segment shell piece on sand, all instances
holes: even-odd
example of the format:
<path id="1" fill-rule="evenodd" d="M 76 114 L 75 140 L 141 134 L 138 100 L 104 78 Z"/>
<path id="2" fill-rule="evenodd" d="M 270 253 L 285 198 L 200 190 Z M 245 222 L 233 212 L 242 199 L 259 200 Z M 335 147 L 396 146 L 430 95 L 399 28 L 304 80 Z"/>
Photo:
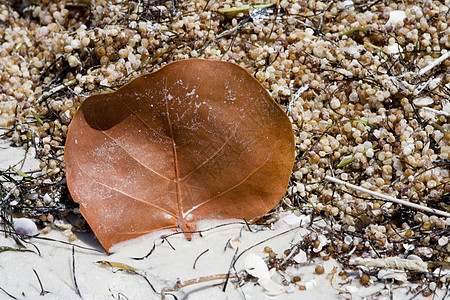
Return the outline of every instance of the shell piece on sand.
<path id="1" fill-rule="evenodd" d="M 380 270 L 377 275 L 378 279 L 382 280 L 393 279 L 402 282 L 406 282 L 407 280 L 407 274 L 403 271 L 393 270 L 384 268 Z"/>
<path id="2" fill-rule="evenodd" d="M 38 234 L 39 232 L 36 225 L 32 220 L 25 218 L 21 218 L 14 220 L 13 226 L 16 233 L 21 236 L 24 237 L 34 236 Z"/>
<path id="3" fill-rule="evenodd" d="M 252 276 L 258 278 L 258 284 L 263 288 L 267 295 L 274 296 L 282 294 L 289 291 L 285 287 L 279 284 L 271 279 L 269 271 L 266 264 L 262 258 L 256 254 L 250 253 L 246 258 L 244 264 L 245 271 Z"/>
<path id="4" fill-rule="evenodd" d="M 390 12 L 390 15 L 388 20 L 386 24 L 385 23 L 385 27 L 392 27 L 396 24 L 403 21 L 407 16 L 406 17 L 406 12 L 401 10 L 394 10 Z"/>
<path id="5" fill-rule="evenodd" d="M 260 279 L 269 279 L 270 281 L 270 274 L 266 264 L 263 259 L 259 256 L 253 253 L 250 253 L 246 258 L 244 264 L 245 271 L 252 276 L 257 278 Z"/>

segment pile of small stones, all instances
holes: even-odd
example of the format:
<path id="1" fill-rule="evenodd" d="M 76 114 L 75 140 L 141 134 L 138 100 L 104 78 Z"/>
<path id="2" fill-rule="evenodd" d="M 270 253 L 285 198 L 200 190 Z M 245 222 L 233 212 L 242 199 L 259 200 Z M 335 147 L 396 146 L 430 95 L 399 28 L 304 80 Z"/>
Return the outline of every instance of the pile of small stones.
<path id="1" fill-rule="evenodd" d="M 408 250 L 424 260 L 450 263 L 449 218 L 427 214 L 386 202 L 324 182 L 324 176 L 329 175 L 383 194 L 446 211 L 450 210 L 450 156 L 450 59 L 446 59 L 425 70 L 450 50 L 450 1 L 350 1 L 282 0 L 270 6 L 255 7 L 260 1 L 107 1 L 34 1 L 0 2 L 0 127 L 5 127 L 14 142 L 42 161 L 40 177 L 12 192 L 22 205 L 51 209 L 64 199 L 64 185 L 57 185 L 64 180 L 64 143 L 70 121 L 87 95 L 97 92 L 113 90 L 139 74 L 152 71 L 172 61 L 196 57 L 234 62 L 248 70 L 288 112 L 296 136 L 297 156 L 290 185 L 281 210 L 289 207 L 301 213 L 309 212 L 330 221 L 329 242 L 318 253 L 343 255 L 355 247 L 354 255 L 406 255 Z M 1 191 L 10 192 L 18 184 L 4 181 Z M 51 223 L 53 215 L 41 213 L 43 224 Z M 345 242 L 345 235 L 353 238 L 349 244 Z"/>

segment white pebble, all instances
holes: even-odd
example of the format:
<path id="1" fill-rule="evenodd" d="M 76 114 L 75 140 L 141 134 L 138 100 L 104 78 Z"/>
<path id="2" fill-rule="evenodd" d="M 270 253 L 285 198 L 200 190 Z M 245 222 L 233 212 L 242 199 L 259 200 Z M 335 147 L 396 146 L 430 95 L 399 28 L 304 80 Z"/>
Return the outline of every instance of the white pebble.
<path id="1" fill-rule="evenodd" d="M 438 240 L 438 242 L 439 246 L 443 246 L 447 245 L 448 241 L 448 237 L 444 236 L 442 237 Z"/>
<path id="2" fill-rule="evenodd" d="M 414 149 L 415 149 L 415 145 L 413 144 L 409 144 L 403 149 L 403 153 L 406 157 L 407 156 L 413 153 Z"/>
<path id="3" fill-rule="evenodd" d="M 420 97 L 422 98 L 417 98 L 413 100 L 413 103 L 417 106 L 428 106 L 434 103 L 434 100 L 432 98 L 428 97 Z"/>
<path id="4" fill-rule="evenodd" d="M 79 65 L 80 63 L 80 61 L 74 56 L 72 55 L 68 57 L 68 62 L 71 67 L 75 67 Z"/>
<path id="5" fill-rule="evenodd" d="M 431 291 L 435 291 L 436 289 L 436 282 L 430 282 L 429 287 L 429 288 Z"/>
<path id="6" fill-rule="evenodd" d="M 371 148 L 369 148 L 366 152 L 366 154 L 365 152 L 366 157 L 371 158 L 374 156 L 374 150 Z"/>
<path id="7" fill-rule="evenodd" d="M 346 237 L 345 235 L 344 242 L 345 244 L 350 245 L 352 244 L 353 240 L 353 238 L 352 237 L 347 235 Z"/>
<path id="8" fill-rule="evenodd" d="M 48 194 L 47 192 L 43 197 L 43 201 L 47 204 L 50 204 L 52 201 L 52 199 Z"/>
<path id="9" fill-rule="evenodd" d="M 338 109 L 340 106 L 340 102 L 337 98 L 333 98 L 330 102 L 330 105 L 332 109 Z"/>
<path id="10" fill-rule="evenodd" d="M 81 44 L 80 41 L 81 40 L 76 39 L 72 40 L 72 41 L 70 45 L 73 49 L 79 49 Z"/>

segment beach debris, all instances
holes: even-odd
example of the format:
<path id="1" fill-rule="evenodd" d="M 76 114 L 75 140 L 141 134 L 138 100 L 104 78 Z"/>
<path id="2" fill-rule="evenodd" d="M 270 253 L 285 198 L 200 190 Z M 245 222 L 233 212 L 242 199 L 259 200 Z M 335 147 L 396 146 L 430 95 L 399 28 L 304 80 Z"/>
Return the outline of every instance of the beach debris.
<path id="1" fill-rule="evenodd" d="M 387 268 L 384 268 L 380 270 L 377 275 L 378 279 L 383 280 L 393 279 L 400 282 L 405 282 L 408 280 L 406 272 Z"/>
<path id="2" fill-rule="evenodd" d="M 228 247 L 230 247 L 230 248 L 235 250 L 239 248 L 239 247 L 242 243 L 242 241 L 238 238 L 231 238 L 228 242 Z"/>
<path id="3" fill-rule="evenodd" d="M 397 42 L 386 47 L 387 52 L 390 54 L 395 55 L 403 52 L 403 49 Z"/>
<path id="4" fill-rule="evenodd" d="M 359 280 L 362 285 L 368 285 L 371 281 L 370 275 L 369 277 L 367 274 L 364 274 L 360 276 Z"/>
<path id="5" fill-rule="evenodd" d="M 293 259 L 294 261 L 300 264 L 301 263 L 306 263 L 308 258 L 307 259 L 307 255 L 305 251 L 301 250 L 293 257 Z"/>
<path id="6" fill-rule="evenodd" d="M 325 180 L 335 183 L 343 185 L 348 188 L 350 188 L 379 198 L 387 201 L 400 204 L 414 208 L 420 210 L 432 213 L 438 215 L 446 217 L 450 217 L 450 213 L 440 210 L 413 203 L 407 201 L 394 198 L 390 196 L 384 195 L 378 192 L 371 191 L 367 189 L 351 184 L 330 176 L 326 175 Z"/>
<path id="7" fill-rule="evenodd" d="M 35 252 L 31 250 L 30 249 L 16 248 L 15 248 L 7 246 L 0 246 L 0 253 L 3 252 L 11 251 L 22 252 Z"/>
<path id="8" fill-rule="evenodd" d="M 144 270 L 133 267 L 124 263 L 118 262 L 114 262 L 102 260 L 94 262 L 100 266 L 109 267 L 112 269 L 112 272 L 123 271 L 128 273 L 131 274 L 137 275 L 143 278 L 154 292 L 157 293 L 152 283 L 148 279 Z"/>
<path id="9" fill-rule="evenodd" d="M 428 265 L 426 262 L 415 260 L 406 259 L 397 257 L 387 257 L 385 258 L 379 258 L 375 259 L 367 258 L 355 258 L 349 262 L 352 263 L 350 264 L 367 267 L 388 268 L 398 270 L 407 270 L 423 272 L 428 272 Z"/>
<path id="10" fill-rule="evenodd" d="M 31 219 L 25 218 L 17 218 L 19 219 L 15 219 L 13 223 L 13 227 L 15 231 L 19 236 L 24 237 L 31 237 L 36 235 L 39 233 L 38 229 L 36 225 Z"/>
<path id="11" fill-rule="evenodd" d="M 188 280 L 183 281 L 179 280 L 171 287 L 169 287 L 162 289 L 161 293 L 161 299 L 166 299 L 166 295 L 170 292 L 176 291 L 182 288 L 192 285 L 199 284 L 212 281 L 221 280 L 226 280 L 239 278 L 239 275 L 233 274 L 214 274 L 216 275 L 212 275 L 200 277 Z"/>
<path id="12" fill-rule="evenodd" d="M 247 273 L 252 276 L 258 279 L 258 284 L 264 289 L 265 293 L 271 296 L 275 296 L 292 291 L 292 289 L 287 286 L 283 286 L 272 279 L 272 277 L 276 277 L 276 272 L 274 269 L 272 276 L 266 264 L 262 258 L 254 253 L 251 253 L 246 256 L 244 263 L 244 268 Z"/>
<path id="13" fill-rule="evenodd" d="M 311 216 L 309 215 L 302 214 L 297 216 L 296 214 L 290 211 L 281 214 L 280 218 L 274 223 L 272 224 L 272 228 L 274 229 L 278 229 L 299 227 L 304 227 L 308 226 L 311 222 Z"/>
<path id="14" fill-rule="evenodd" d="M 406 12 L 401 10 L 394 10 L 390 12 L 389 18 L 385 25 L 383 25 L 387 28 L 390 28 L 395 26 L 396 24 L 404 21 L 405 18 L 406 20 Z"/>
<path id="15" fill-rule="evenodd" d="M 317 265 L 315 268 L 315 272 L 317 275 L 321 275 L 324 274 L 325 270 L 323 266 L 321 265 Z"/>
<path id="16" fill-rule="evenodd" d="M 417 106 L 428 106 L 434 103 L 434 100 L 432 98 L 428 97 L 421 97 L 413 100 L 413 103 Z"/>
<path id="17" fill-rule="evenodd" d="M 135 274 L 140 273 L 138 274 L 143 274 L 143 271 L 123 263 L 117 262 L 113 262 L 101 260 L 102 261 L 96 261 L 95 263 L 99 265 L 112 268 L 114 272 L 119 271 L 125 271 L 129 273 Z"/>
<path id="18" fill-rule="evenodd" d="M 288 117 L 262 86 L 244 69 L 232 63 L 195 59 L 173 62 L 153 73 L 138 77 L 113 93 L 94 95 L 84 101 L 70 125 L 65 150 L 66 182 L 74 200 L 80 204 L 80 210 L 104 248 L 108 250 L 114 244 L 163 228 L 179 229 L 189 239 L 197 221 L 204 219 L 217 219 L 244 218 L 248 220 L 262 215 L 274 207 L 285 193 L 295 157 L 293 132 Z"/>

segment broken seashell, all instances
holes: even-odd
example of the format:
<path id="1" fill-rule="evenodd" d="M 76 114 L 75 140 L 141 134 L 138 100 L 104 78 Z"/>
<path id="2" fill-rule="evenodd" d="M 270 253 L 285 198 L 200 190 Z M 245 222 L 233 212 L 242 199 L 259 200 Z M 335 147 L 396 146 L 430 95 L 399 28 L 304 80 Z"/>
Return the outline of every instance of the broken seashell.
<path id="1" fill-rule="evenodd" d="M 377 277 L 381 280 L 393 279 L 397 281 L 404 282 L 408 281 L 407 280 L 407 276 L 405 272 L 403 271 L 397 271 L 390 269 L 382 268 L 378 273 Z"/>
<path id="2" fill-rule="evenodd" d="M 398 23 L 403 22 L 403 21 L 407 16 L 406 17 L 406 12 L 401 10 L 394 10 L 390 12 L 390 15 L 388 20 L 384 26 L 387 28 L 393 27 L 394 26 Z"/>
<path id="3" fill-rule="evenodd" d="M 259 256 L 253 253 L 250 253 L 246 258 L 244 264 L 245 271 L 250 275 L 259 279 L 266 279 L 270 280 L 270 276 L 269 271 L 266 264 L 263 259 Z"/>
<path id="4" fill-rule="evenodd" d="M 293 257 L 294 261 L 295 261 L 300 264 L 301 263 L 306 263 L 307 261 L 307 256 L 305 251 L 301 250 L 300 250 L 298 254 L 297 254 Z"/>

